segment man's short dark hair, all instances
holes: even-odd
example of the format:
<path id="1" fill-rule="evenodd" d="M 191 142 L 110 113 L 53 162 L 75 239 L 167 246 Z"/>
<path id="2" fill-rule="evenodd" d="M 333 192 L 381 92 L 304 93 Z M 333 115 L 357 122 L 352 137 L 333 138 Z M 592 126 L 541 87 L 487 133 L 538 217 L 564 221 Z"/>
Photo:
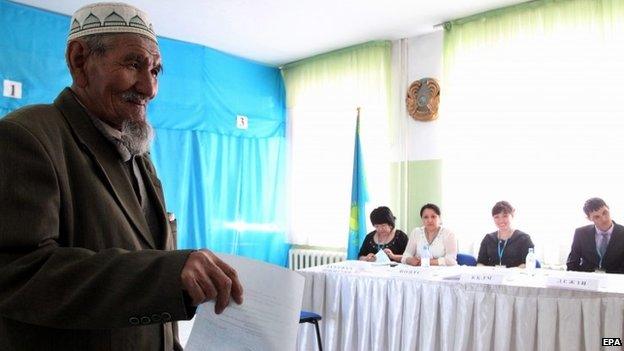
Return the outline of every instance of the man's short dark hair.
<path id="1" fill-rule="evenodd" d="M 434 211 L 438 216 L 441 216 L 441 212 L 438 206 L 436 205 L 431 203 L 427 203 L 421 207 L 420 214 L 421 219 L 425 209 L 430 209 Z"/>
<path id="2" fill-rule="evenodd" d="M 496 203 L 492 209 L 492 216 L 494 216 L 501 213 L 506 214 L 510 214 L 513 216 L 515 212 L 515 210 L 508 201 L 500 201 Z"/>
<path id="3" fill-rule="evenodd" d="M 600 198 L 595 197 L 589 199 L 585 201 L 585 203 L 583 207 L 583 210 L 588 218 L 590 213 L 598 210 L 603 207 L 608 207 L 604 200 Z"/>
<path id="4" fill-rule="evenodd" d="M 390 225 L 390 227 L 394 228 L 396 219 L 393 214 L 389 208 L 385 206 L 380 207 L 376 208 L 370 213 L 370 219 L 372 224 L 375 225 L 382 224 L 386 224 Z"/>

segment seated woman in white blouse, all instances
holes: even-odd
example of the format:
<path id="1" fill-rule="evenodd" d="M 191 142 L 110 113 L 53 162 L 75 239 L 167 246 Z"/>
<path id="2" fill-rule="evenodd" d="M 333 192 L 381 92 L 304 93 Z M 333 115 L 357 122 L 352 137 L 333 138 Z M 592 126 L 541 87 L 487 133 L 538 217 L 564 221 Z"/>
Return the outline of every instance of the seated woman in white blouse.
<path id="1" fill-rule="evenodd" d="M 457 265 L 457 243 L 454 233 L 448 229 L 441 226 L 440 219 L 441 212 L 437 205 L 428 203 L 423 206 L 420 211 L 423 227 L 416 228 L 411 232 L 407 246 L 400 262 L 417 266 L 421 264 L 421 257 L 424 246 L 428 247 L 431 256 L 430 265 L 450 266 Z"/>

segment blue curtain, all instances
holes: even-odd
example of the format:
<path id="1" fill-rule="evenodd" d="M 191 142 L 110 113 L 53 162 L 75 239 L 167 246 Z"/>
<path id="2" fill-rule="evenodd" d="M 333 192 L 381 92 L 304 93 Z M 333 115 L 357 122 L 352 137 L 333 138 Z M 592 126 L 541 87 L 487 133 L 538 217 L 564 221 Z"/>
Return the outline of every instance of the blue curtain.
<path id="1" fill-rule="evenodd" d="M 65 16 L 14 3 L 4 0 L 0 0 L 0 66 L 0 82 L 6 79 L 22 82 L 23 99 L 16 99 L 0 96 L 0 117 L 21 106 L 37 103 L 49 103 L 56 97 L 63 88 L 72 82 L 66 65 L 64 55 L 69 18 Z"/>
<path id="2" fill-rule="evenodd" d="M 285 148 L 282 138 L 240 138 L 199 131 L 184 131 L 159 129 L 152 155 L 162 178 L 167 180 L 164 184 L 169 208 L 175 210 L 179 220 L 178 232 L 186 234 L 179 237 L 178 242 L 181 247 L 193 248 L 208 247 L 218 251 L 251 257 L 280 264 L 285 264 L 288 247 L 285 243 L 283 209 L 283 188 L 282 183 Z"/>
<path id="3" fill-rule="evenodd" d="M 216 251 L 246 256 L 281 265 L 286 265 L 288 247 L 285 231 L 285 110 L 283 81 L 278 69 L 239 58 L 202 46 L 159 37 L 164 66 L 157 97 L 150 105 L 149 118 L 156 130 L 156 136 L 152 149 L 152 158 L 163 182 L 167 206 L 178 217 L 178 246 L 182 248 L 208 248 Z M 0 116 L 26 104 L 51 102 L 61 90 L 71 82 L 64 58 L 65 43 L 69 17 L 6 1 L 0 0 L 0 24 L 4 30 L 0 40 L 0 80 L 7 79 L 23 82 L 24 98 L 19 100 L 0 97 Z M 236 129 L 236 115 L 247 115 L 249 128 L 245 130 Z"/>

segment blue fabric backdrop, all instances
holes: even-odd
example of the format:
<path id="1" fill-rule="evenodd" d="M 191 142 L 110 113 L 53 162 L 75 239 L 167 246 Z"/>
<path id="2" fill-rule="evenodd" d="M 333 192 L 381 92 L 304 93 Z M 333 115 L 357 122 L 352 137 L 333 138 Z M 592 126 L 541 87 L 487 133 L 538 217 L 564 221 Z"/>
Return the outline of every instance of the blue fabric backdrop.
<path id="1" fill-rule="evenodd" d="M 283 80 L 277 68 L 262 65 L 198 45 L 159 37 L 164 66 L 158 96 L 149 107 L 149 118 L 156 130 L 156 136 L 152 149 L 152 157 L 163 182 L 168 209 L 178 217 L 178 243 L 181 248 L 207 247 L 215 251 L 247 256 L 282 265 L 286 264 L 288 247 L 285 232 L 285 109 Z M 22 82 L 24 95 L 20 100 L 0 97 L 0 116 L 26 104 L 51 102 L 61 90 L 71 82 L 64 58 L 65 43 L 69 17 L 6 1 L 0 0 L 0 80 L 8 79 Z M 247 115 L 249 128 L 244 131 L 236 128 L 236 115 Z"/>
<path id="2" fill-rule="evenodd" d="M 69 17 L 10 2 L 4 0 L 0 0 L 0 55 L 0 80 L 8 79 L 21 82 L 24 94 L 22 99 L 13 99 L 0 96 L 0 117 L 21 106 L 36 103 L 49 103 L 58 95 L 62 88 L 69 85 L 71 80 L 64 58 L 64 54 Z"/>

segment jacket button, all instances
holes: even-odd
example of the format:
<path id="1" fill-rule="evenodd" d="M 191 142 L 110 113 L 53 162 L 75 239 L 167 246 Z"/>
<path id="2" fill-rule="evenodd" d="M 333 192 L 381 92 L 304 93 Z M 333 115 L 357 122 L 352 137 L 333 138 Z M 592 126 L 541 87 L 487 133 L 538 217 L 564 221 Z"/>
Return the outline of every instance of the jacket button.
<path id="1" fill-rule="evenodd" d="M 142 322 L 140 323 L 145 325 L 150 323 L 151 321 L 149 317 L 145 316 L 143 316 L 140 321 Z"/>
<path id="2" fill-rule="evenodd" d="M 137 325 L 141 322 L 140 321 L 137 317 L 130 317 L 129 319 L 129 323 L 132 325 Z"/>
<path id="3" fill-rule="evenodd" d="M 169 313 L 165 312 L 164 312 L 162 313 L 161 314 L 162 320 L 165 321 L 170 321 L 171 319 L 171 315 Z"/>
<path id="4" fill-rule="evenodd" d="M 160 322 L 161 320 L 161 316 L 157 314 L 153 314 L 151 317 L 152 321 L 156 323 Z"/>

